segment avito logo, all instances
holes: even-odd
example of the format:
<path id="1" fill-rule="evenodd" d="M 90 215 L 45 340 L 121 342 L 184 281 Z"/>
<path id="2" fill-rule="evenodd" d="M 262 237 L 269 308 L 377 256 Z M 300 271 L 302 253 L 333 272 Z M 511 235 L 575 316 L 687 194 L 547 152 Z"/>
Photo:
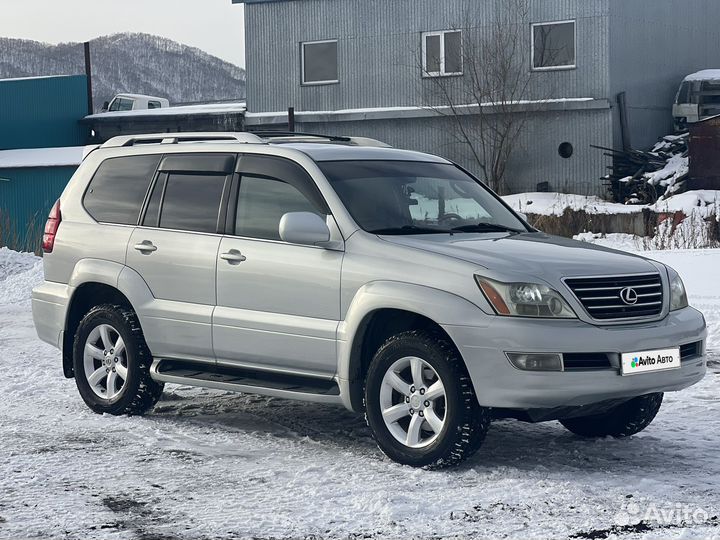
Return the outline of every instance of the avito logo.
<path id="1" fill-rule="evenodd" d="M 632 358 L 631 365 L 632 368 L 636 368 L 642 366 L 652 366 L 660 364 L 671 364 L 675 361 L 673 356 L 666 356 L 658 355 L 657 357 L 649 356 L 637 356 Z"/>

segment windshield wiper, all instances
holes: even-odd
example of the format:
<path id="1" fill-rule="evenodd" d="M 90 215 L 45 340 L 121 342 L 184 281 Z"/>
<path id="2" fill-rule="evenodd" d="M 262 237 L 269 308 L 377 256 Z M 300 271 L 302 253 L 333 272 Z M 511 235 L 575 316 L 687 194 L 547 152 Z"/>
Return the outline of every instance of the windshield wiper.
<path id="1" fill-rule="evenodd" d="M 478 224 L 465 225 L 453 228 L 452 232 L 508 232 L 517 234 L 525 231 L 520 230 L 508 227 L 503 225 L 490 223 L 476 223 Z"/>
<path id="2" fill-rule="evenodd" d="M 372 230 L 368 232 L 379 235 L 404 235 L 427 234 L 452 234 L 453 231 L 445 229 L 441 229 L 428 227 L 423 227 L 412 225 L 404 225 L 406 226 Z"/>

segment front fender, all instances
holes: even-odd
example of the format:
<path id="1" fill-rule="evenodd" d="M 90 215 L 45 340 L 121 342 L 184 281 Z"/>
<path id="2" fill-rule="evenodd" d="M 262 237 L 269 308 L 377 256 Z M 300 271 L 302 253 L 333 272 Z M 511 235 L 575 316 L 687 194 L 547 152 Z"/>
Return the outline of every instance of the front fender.
<path id="1" fill-rule="evenodd" d="M 391 281 L 376 281 L 365 285 L 358 290 L 349 307 L 344 320 L 338 327 L 338 381 L 345 406 L 351 410 L 357 409 L 351 402 L 351 387 L 356 381 L 362 359 L 359 353 L 361 345 L 360 340 L 366 323 L 374 312 L 384 309 L 396 309 L 421 315 L 440 325 L 470 325 L 481 328 L 489 325 L 491 319 L 479 306 L 466 299 L 451 293 L 430 287 Z"/>

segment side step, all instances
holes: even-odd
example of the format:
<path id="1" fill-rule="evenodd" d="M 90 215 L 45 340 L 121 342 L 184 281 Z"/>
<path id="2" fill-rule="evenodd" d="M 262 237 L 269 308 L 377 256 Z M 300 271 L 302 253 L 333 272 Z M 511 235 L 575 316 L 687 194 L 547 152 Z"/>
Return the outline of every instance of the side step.
<path id="1" fill-rule="evenodd" d="M 163 382 L 210 388 L 291 399 L 323 403 L 342 404 L 338 385 L 335 380 L 321 379 L 312 377 L 248 369 L 246 368 L 207 364 L 189 361 L 170 359 L 156 359 L 151 368 L 152 379 Z"/>

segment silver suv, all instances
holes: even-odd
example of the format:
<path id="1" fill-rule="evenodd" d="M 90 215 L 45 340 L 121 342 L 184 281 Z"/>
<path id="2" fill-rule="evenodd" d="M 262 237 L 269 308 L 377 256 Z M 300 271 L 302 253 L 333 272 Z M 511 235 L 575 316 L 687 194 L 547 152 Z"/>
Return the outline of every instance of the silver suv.
<path id="1" fill-rule="evenodd" d="M 392 460 L 414 466 L 439 467 L 457 464 L 479 449 L 493 418 L 513 418 L 531 422 L 558 420 L 569 430 L 583 437 L 628 436 L 643 430 L 656 416 L 665 392 L 681 390 L 700 381 L 706 372 L 706 326 L 702 314 L 689 306 L 683 283 L 674 269 L 645 258 L 548 235 L 534 229 L 484 185 L 457 165 L 436 156 L 394 149 L 366 138 L 240 133 L 139 136 L 113 139 L 88 155 L 50 214 L 43 241 L 45 282 L 33 291 L 34 322 L 41 339 L 60 348 L 65 377 L 75 378 L 81 397 L 94 412 L 120 415 L 145 413 L 159 400 L 165 382 L 343 405 L 364 414 L 379 446 Z"/>

